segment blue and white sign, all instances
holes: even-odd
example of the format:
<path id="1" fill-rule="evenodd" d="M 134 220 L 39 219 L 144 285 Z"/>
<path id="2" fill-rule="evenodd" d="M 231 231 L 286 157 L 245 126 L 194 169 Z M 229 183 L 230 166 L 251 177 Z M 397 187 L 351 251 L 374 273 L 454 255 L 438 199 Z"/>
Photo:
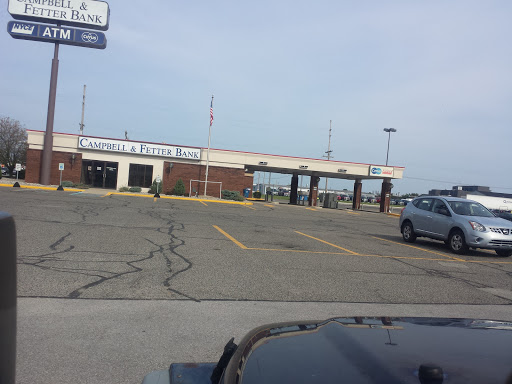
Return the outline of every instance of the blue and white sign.
<path id="1" fill-rule="evenodd" d="M 91 0 L 8 0 L 8 11 L 15 19 L 74 26 L 88 28 L 103 30 L 108 30 L 109 24 L 109 4 L 103 1 Z"/>
<path id="2" fill-rule="evenodd" d="M 15 21 L 9 21 L 7 28 L 8 32 L 13 38 L 48 42 L 87 47 L 101 49 L 105 49 L 107 41 L 104 33 L 96 31 L 89 31 L 66 27 L 55 26 Z"/>
<path id="3" fill-rule="evenodd" d="M 369 176 L 382 177 L 393 177 L 394 175 L 394 168 L 392 167 L 378 166 L 370 165 L 369 172 Z"/>
<path id="4" fill-rule="evenodd" d="M 113 153 L 118 153 L 138 155 L 157 156 L 163 157 L 178 158 L 194 160 L 200 160 L 201 150 L 200 148 L 195 148 L 158 144 L 120 140 L 95 138 L 89 137 L 79 137 L 78 142 L 78 149 L 85 149 L 105 151 Z"/>

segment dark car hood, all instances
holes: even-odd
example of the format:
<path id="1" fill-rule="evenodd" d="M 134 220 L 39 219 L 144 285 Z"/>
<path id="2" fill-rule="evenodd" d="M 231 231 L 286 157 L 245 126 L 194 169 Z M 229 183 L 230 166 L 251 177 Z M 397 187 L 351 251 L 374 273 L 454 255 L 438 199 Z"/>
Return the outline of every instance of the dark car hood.
<path id="1" fill-rule="evenodd" d="M 442 318 L 419 318 L 357 317 L 353 318 L 337 318 L 319 322 L 302 322 L 290 324 L 278 324 L 261 327 L 252 331 L 243 339 L 225 371 L 224 383 L 252 384 L 257 383 L 396 383 L 420 383 L 420 365 L 428 365 L 439 368 L 446 383 L 506 383 L 512 372 L 512 323 L 486 320 Z"/>

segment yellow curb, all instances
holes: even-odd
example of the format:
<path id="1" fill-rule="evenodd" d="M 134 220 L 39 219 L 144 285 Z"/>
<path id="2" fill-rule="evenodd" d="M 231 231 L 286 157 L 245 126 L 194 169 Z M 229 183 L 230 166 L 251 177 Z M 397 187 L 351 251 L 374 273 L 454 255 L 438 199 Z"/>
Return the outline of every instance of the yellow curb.
<path id="1" fill-rule="evenodd" d="M 182 197 L 164 196 L 160 196 L 160 198 L 165 199 L 170 199 L 181 200 L 201 202 L 214 203 L 228 204 L 241 205 L 253 205 L 253 203 L 249 202 L 222 201 L 206 199 L 202 199 Z M 151 194 L 122 193 L 120 192 L 110 192 L 103 196 L 103 197 L 111 195 L 132 196 L 143 197 L 147 197 L 151 198 L 155 196 Z"/>
<path id="2" fill-rule="evenodd" d="M 397 214 L 388 212 L 387 215 L 398 217 L 400 217 L 400 214 Z"/>
<path id="3" fill-rule="evenodd" d="M 246 198 L 246 200 L 255 201 L 264 201 L 266 200 L 259 198 L 261 199 L 253 198 Z"/>
<path id="4" fill-rule="evenodd" d="M 27 185 L 20 185 L 20 188 L 33 189 L 52 190 L 56 191 L 57 189 L 58 188 L 52 187 L 35 186 Z M 82 192 L 86 191 L 83 189 L 78 189 L 68 188 L 64 188 L 64 191 L 69 191 Z M 12 189 L 13 185 L 11 184 L 0 184 L 0 187 L 11 187 Z M 13 187 L 16 188 L 18 187 Z"/>

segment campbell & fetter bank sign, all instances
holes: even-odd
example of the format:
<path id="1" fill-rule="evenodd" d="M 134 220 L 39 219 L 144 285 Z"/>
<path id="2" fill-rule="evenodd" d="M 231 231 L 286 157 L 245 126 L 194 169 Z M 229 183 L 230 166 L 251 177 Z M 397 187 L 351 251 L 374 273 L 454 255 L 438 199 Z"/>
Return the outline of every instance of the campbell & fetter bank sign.
<path id="1" fill-rule="evenodd" d="M 97 150 L 110 152 L 153 156 L 158 156 L 174 158 L 179 158 L 195 160 L 200 160 L 201 150 L 198 148 L 194 148 L 178 146 L 164 145 L 149 143 L 120 140 L 93 138 L 89 137 L 79 137 L 78 142 L 78 149 L 84 149 Z"/>
<path id="2" fill-rule="evenodd" d="M 85 27 L 102 30 L 107 30 L 109 23 L 109 8 L 108 3 L 102 1 L 90 0 L 9 0 L 8 5 L 8 10 L 14 19 L 57 23 L 58 24 Z"/>

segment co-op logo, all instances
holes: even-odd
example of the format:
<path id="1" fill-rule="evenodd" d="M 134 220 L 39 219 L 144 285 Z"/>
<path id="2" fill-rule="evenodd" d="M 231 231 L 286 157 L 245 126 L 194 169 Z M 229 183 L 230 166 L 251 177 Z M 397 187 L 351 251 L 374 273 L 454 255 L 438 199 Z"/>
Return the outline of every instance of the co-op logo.
<path id="1" fill-rule="evenodd" d="M 381 168 L 373 167 L 371 169 L 371 173 L 375 175 L 380 175 L 382 173 L 382 169 Z"/>
<path id="2" fill-rule="evenodd" d="M 84 42 L 95 43 L 98 41 L 98 36 L 96 33 L 90 32 L 85 32 L 83 33 L 82 33 L 81 37 Z"/>

